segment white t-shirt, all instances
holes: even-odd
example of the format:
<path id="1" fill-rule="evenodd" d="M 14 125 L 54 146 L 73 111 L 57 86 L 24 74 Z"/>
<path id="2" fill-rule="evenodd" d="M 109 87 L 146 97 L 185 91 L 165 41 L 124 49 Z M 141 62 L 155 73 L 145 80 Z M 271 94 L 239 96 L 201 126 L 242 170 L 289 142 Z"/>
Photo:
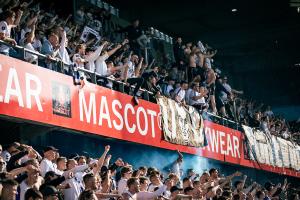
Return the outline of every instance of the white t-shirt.
<path id="1" fill-rule="evenodd" d="M 133 62 L 129 61 L 128 64 L 127 78 L 134 78 L 135 76 L 135 64 L 134 66 Z"/>
<path id="2" fill-rule="evenodd" d="M 84 66 L 84 63 L 80 62 L 79 64 L 78 61 L 82 61 L 83 59 L 79 53 L 77 53 L 73 55 L 73 61 L 76 65 L 78 68 L 82 68 L 83 70 Z"/>
<path id="3" fill-rule="evenodd" d="M 27 27 L 25 27 L 25 28 L 21 30 L 21 39 L 23 39 L 24 38 L 26 33 L 28 32 L 32 32 L 30 31 L 32 30 Z"/>
<path id="4" fill-rule="evenodd" d="M 96 51 L 93 52 L 88 55 L 87 54 L 85 58 L 88 62 L 87 64 L 86 62 L 85 68 L 90 71 L 95 72 L 96 68 L 95 62 L 99 57 L 104 46 L 105 45 L 102 45 L 98 47 Z M 102 61 L 101 64 L 103 64 Z M 102 57 L 101 59 L 103 59 Z M 100 60 L 99 61 L 100 63 Z M 105 64 L 106 66 L 106 63 Z"/>
<path id="5" fill-rule="evenodd" d="M 160 187 L 164 185 L 161 183 L 159 185 L 155 185 L 151 183 L 150 184 L 148 188 L 148 192 L 154 192 L 154 190 L 156 187 Z"/>
<path id="6" fill-rule="evenodd" d="M 210 70 L 212 68 L 211 63 L 211 62 L 210 58 L 205 58 L 205 63 Z"/>
<path id="7" fill-rule="evenodd" d="M 35 38 L 33 41 L 32 46 L 33 46 L 35 50 L 39 51 L 41 49 L 42 45 L 41 41 L 40 40 Z"/>
<path id="8" fill-rule="evenodd" d="M 163 185 L 159 186 L 159 189 L 153 192 L 145 191 L 141 191 L 136 194 L 138 195 L 136 195 L 138 200 L 140 199 L 143 200 L 150 200 L 154 199 L 163 194 L 166 190 L 167 186 Z"/>
<path id="9" fill-rule="evenodd" d="M 26 184 L 25 180 L 23 181 L 22 181 L 19 187 L 20 187 L 20 200 L 24 200 L 25 198 L 25 194 L 28 189 L 30 189 L 30 187 Z"/>
<path id="10" fill-rule="evenodd" d="M 169 95 L 170 95 L 170 91 L 174 89 L 173 85 L 168 85 L 166 89 L 166 94 Z"/>
<path id="11" fill-rule="evenodd" d="M 185 98 L 185 92 L 186 94 L 185 90 L 180 87 L 176 89 L 175 92 L 175 99 L 177 95 L 177 98 L 180 102 L 184 100 Z"/>
<path id="12" fill-rule="evenodd" d="M 38 59 L 38 56 L 27 52 L 25 54 L 25 60 L 30 62 L 35 61 L 39 60 Z M 31 43 L 26 43 L 24 47 L 27 49 L 34 51 L 36 51 L 32 45 Z"/>
<path id="13" fill-rule="evenodd" d="M 223 83 L 224 88 L 229 92 L 231 93 L 232 90 L 230 85 L 226 83 Z M 227 95 L 228 96 L 225 92 L 221 91 L 221 96 L 224 101 L 228 100 L 227 99 Z"/>
<path id="14" fill-rule="evenodd" d="M 64 64 L 69 65 L 73 64 L 72 63 L 70 59 L 70 57 L 66 48 L 66 41 L 67 39 L 65 31 L 62 36 L 62 37 L 59 50 L 58 53 L 60 57 Z M 65 69 L 69 68 L 65 66 Z"/>
<path id="15" fill-rule="evenodd" d="M 180 179 L 181 179 L 182 173 L 182 163 L 180 163 L 176 161 L 172 164 L 172 173 L 175 173 L 179 178 Z"/>
<path id="16" fill-rule="evenodd" d="M 11 26 L 8 25 L 6 21 L 1 21 L 0 24 L 0 33 L 4 33 L 5 38 L 6 37 L 10 37 L 11 33 Z M 0 52 L 8 53 L 9 51 L 9 47 L 5 45 L 0 45 Z"/>
<path id="17" fill-rule="evenodd" d="M 49 160 L 45 158 L 41 161 L 40 166 L 41 174 L 44 178 L 45 176 L 45 175 L 48 171 L 52 171 L 56 173 L 57 174 L 59 174 L 59 170 L 57 168 L 56 164 Z"/>
<path id="18" fill-rule="evenodd" d="M 107 69 L 107 65 L 105 61 L 109 58 L 109 56 L 106 52 L 105 54 L 99 57 L 96 61 L 96 73 L 100 74 L 102 76 L 108 76 L 109 74 Z"/>
<path id="19" fill-rule="evenodd" d="M 24 200 L 25 198 L 25 194 L 28 189 L 33 188 L 29 186 L 28 186 L 26 182 L 26 180 L 22 181 L 19 187 L 20 187 L 20 200 Z M 43 181 L 43 178 L 39 176 L 37 182 L 32 186 L 38 189 L 41 185 Z"/>
<path id="20" fill-rule="evenodd" d="M 131 193 L 127 190 L 126 190 L 121 194 L 128 194 L 129 196 L 129 200 L 138 200 L 137 197 L 137 193 L 133 194 Z"/>
<path id="21" fill-rule="evenodd" d="M 190 101 L 190 105 L 201 104 L 205 104 L 205 98 L 203 97 L 197 100 L 193 100 L 193 97 L 196 97 L 202 95 L 196 91 L 193 90 L 190 94 L 190 99 L 189 97 Z"/>
<path id="22" fill-rule="evenodd" d="M 120 194 L 120 195 L 124 193 L 127 189 L 127 179 L 121 178 L 123 179 L 119 180 L 118 185 L 118 194 Z"/>
<path id="23" fill-rule="evenodd" d="M 77 53 L 73 55 L 73 63 L 75 63 L 76 68 L 84 69 L 84 63 L 80 62 L 80 63 L 75 62 L 78 61 L 82 61 L 83 59 L 80 54 Z M 84 72 L 80 71 L 79 72 L 80 77 L 84 77 L 85 79 L 85 75 Z"/>
<path id="24" fill-rule="evenodd" d="M 77 178 L 76 177 L 66 180 L 66 184 L 67 182 L 70 186 L 70 188 L 63 190 L 64 198 L 65 200 L 69 200 L 78 199 L 78 198 L 80 194 L 84 189 L 84 188 L 81 182 L 77 180 Z"/>

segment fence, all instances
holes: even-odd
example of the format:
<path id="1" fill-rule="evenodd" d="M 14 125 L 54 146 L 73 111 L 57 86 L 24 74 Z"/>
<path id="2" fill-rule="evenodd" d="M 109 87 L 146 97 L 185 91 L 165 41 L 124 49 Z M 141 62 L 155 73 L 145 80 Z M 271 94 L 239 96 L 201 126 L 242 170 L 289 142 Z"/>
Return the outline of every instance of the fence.
<path id="1" fill-rule="evenodd" d="M 25 58 L 27 53 L 38 56 L 38 61 L 37 66 L 39 62 L 47 60 L 57 64 L 60 67 L 58 67 L 53 71 L 61 72 L 59 73 L 64 73 L 67 75 L 71 75 L 73 71 L 73 65 L 68 65 L 62 62 L 62 60 L 58 58 L 53 59 L 49 58 L 45 55 L 38 52 L 27 49 L 21 46 L 15 45 L 17 46 L 13 46 L 1 40 L 0 39 L 0 44 L 10 46 L 12 50 L 17 52 L 11 53 L 10 52 L 10 56 L 19 59 L 26 61 Z M 99 79 L 106 79 L 111 82 L 114 83 L 117 87 L 113 89 L 115 89 L 123 93 L 125 92 L 125 87 L 127 87 L 125 83 L 121 81 L 114 80 L 113 78 L 101 76 L 101 75 L 93 71 L 87 70 L 88 69 L 79 68 L 78 71 L 82 71 L 90 77 L 90 81 L 95 84 L 99 85 Z M 202 115 L 204 119 L 215 122 L 222 125 L 227 126 L 236 130 L 241 129 L 241 127 L 239 123 L 219 116 L 212 113 L 207 112 L 203 112 Z M 143 89 L 140 89 L 140 93 L 142 93 L 142 98 L 147 101 L 149 101 L 149 96 L 154 94 L 153 93 Z M 65 73 L 64 68 L 68 68 L 69 69 L 69 73 Z M 132 89 L 136 88 L 132 84 L 131 89 Z"/>

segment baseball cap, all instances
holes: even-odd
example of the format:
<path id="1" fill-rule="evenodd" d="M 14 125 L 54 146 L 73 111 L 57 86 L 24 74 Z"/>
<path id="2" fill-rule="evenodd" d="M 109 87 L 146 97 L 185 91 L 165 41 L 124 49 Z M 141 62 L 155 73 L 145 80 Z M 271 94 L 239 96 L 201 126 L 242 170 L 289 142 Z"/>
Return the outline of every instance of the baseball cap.
<path id="1" fill-rule="evenodd" d="M 59 150 L 52 146 L 48 146 L 44 148 L 44 152 L 50 151 L 50 150 L 54 151 L 58 151 Z"/>
<path id="2" fill-rule="evenodd" d="M 184 188 L 180 188 L 176 186 L 172 186 L 170 190 L 171 194 L 172 193 L 179 190 L 182 191 L 183 189 Z"/>

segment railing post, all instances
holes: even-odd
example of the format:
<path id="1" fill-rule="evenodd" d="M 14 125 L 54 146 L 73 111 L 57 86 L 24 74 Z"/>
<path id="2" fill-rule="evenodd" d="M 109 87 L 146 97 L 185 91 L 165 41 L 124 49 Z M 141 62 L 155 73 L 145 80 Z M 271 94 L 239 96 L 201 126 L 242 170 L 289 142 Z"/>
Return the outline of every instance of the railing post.
<path id="1" fill-rule="evenodd" d="M 25 58 L 26 54 L 25 56 L 26 52 L 25 48 L 22 48 L 23 61 L 25 61 Z"/>
<path id="2" fill-rule="evenodd" d="M 123 93 L 124 93 L 125 88 L 124 90 L 124 84 L 121 82 L 122 83 L 118 82 L 119 86 L 119 91 Z"/>
<path id="3" fill-rule="evenodd" d="M 97 78 L 95 70 L 92 74 L 92 77 L 91 77 L 93 80 L 95 82 L 93 83 L 97 85 Z"/>
<path id="4" fill-rule="evenodd" d="M 149 101 L 149 92 L 145 90 L 144 92 L 143 90 L 143 99 Z"/>

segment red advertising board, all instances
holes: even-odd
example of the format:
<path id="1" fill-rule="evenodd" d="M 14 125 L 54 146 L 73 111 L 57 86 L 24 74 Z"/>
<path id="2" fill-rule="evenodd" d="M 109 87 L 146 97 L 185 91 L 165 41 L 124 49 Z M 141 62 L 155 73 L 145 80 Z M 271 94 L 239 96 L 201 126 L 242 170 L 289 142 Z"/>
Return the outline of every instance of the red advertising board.
<path id="1" fill-rule="evenodd" d="M 205 132 L 208 144 L 205 148 L 196 148 L 172 144 L 162 140 L 162 132 L 160 128 L 160 110 L 159 105 L 142 100 L 138 106 L 134 106 L 131 96 L 115 91 L 92 84 L 88 82 L 81 91 L 77 86 L 73 85 L 72 77 L 68 76 L 12 58 L 0 55 L 0 115 L 10 116 L 15 118 L 19 118 L 85 132 L 107 137 L 119 139 L 138 143 L 173 150 L 177 149 L 183 152 L 197 155 L 221 161 L 270 171 L 300 177 L 295 171 L 279 168 L 272 168 L 269 166 L 258 165 L 245 159 L 244 154 L 242 132 L 231 129 L 205 120 Z"/>

